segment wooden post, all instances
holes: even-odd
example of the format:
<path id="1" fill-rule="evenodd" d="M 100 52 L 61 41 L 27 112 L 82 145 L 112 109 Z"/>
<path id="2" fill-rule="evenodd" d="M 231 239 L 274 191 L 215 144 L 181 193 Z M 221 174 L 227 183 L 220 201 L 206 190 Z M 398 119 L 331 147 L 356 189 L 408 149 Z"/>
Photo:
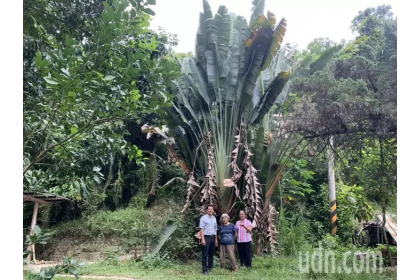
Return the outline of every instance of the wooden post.
<path id="1" fill-rule="evenodd" d="M 38 212 L 38 208 L 39 204 L 38 202 L 35 202 L 32 218 L 30 231 L 30 235 L 34 235 L 34 226 L 36 225 L 36 221 Z M 36 262 L 35 253 L 35 245 L 30 245 L 27 249 L 28 251 L 32 251 L 32 254 L 29 254 L 27 258 L 27 262 L 29 262 L 31 259 L 31 255 L 33 255 L 33 259 L 35 263 Z"/>
<path id="2" fill-rule="evenodd" d="M 337 215 L 336 194 L 335 178 L 334 167 L 334 154 L 332 149 L 333 145 L 333 137 L 331 136 L 329 140 L 329 143 L 327 151 L 328 157 L 328 181 L 329 189 L 330 207 L 331 231 L 331 235 L 333 235 L 334 236 L 337 232 Z"/>

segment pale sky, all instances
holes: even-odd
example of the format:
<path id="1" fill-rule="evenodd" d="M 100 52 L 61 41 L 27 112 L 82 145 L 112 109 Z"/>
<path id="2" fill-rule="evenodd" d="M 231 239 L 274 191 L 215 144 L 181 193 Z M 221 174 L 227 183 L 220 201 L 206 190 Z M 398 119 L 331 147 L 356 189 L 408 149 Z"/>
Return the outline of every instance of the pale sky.
<path id="1" fill-rule="evenodd" d="M 305 48 L 309 42 L 316 38 L 323 37 L 327 37 L 336 42 L 340 42 L 342 38 L 347 41 L 352 40 L 354 36 L 349 28 L 351 24 L 351 20 L 362 10 L 369 7 L 376 7 L 383 4 L 391 5 L 394 16 L 397 16 L 397 0 L 290 0 L 286 1 L 278 0 L 266 0 L 265 8 L 276 15 L 277 22 L 284 16 L 288 23 L 284 42 L 294 43 L 298 44 L 298 49 Z M 151 7 L 156 13 L 151 23 L 151 28 L 156 30 L 160 26 L 168 32 L 177 34 L 179 41 L 179 45 L 174 49 L 178 52 L 186 52 L 195 50 L 195 37 L 199 21 L 199 12 L 202 12 L 202 0 L 156 0 L 156 6 Z M 214 15 L 220 5 L 224 5 L 233 13 L 244 16 L 248 22 L 251 14 L 252 0 L 208 0 L 211 6 Z"/>

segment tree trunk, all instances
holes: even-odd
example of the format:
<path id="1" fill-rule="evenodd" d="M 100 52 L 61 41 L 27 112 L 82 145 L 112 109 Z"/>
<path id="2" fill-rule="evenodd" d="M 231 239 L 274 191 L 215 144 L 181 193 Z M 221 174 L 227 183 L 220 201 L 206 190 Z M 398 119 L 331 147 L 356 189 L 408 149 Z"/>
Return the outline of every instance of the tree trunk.
<path id="1" fill-rule="evenodd" d="M 382 226 L 383 234 L 387 248 L 387 254 L 390 261 L 391 266 L 394 267 L 394 262 L 391 255 L 389 246 L 388 237 L 387 239 L 385 224 L 386 226 L 386 206 L 383 205 L 382 208 Z"/>
<path id="2" fill-rule="evenodd" d="M 386 197 L 382 197 L 381 200 L 382 204 L 382 223 L 383 237 L 387 246 L 387 254 L 390 261 L 391 266 L 394 267 L 394 263 L 390 252 L 388 239 L 386 233 L 386 227 L 385 229 L 386 223 L 386 206 L 388 202 Z M 385 194 L 386 187 L 385 190 L 383 189 L 384 185 L 382 180 L 385 175 L 384 170 L 384 158 L 382 142 L 382 138 L 380 136 L 379 139 L 380 148 L 381 166 L 381 185 L 380 183 L 381 197 Z"/>
<path id="3" fill-rule="evenodd" d="M 256 236 L 256 254 L 257 256 L 261 256 L 262 252 L 262 242 L 261 237 L 258 233 Z"/>
<path id="4" fill-rule="evenodd" d="M 156 184 L 158 175 L 157 164 L 157 160 L 155 152 L 156 150 L 156 144 L 153 150 L 154 159 L 153 166 L 154 170 L 153 171 L 153 179 L 151 189 L 149 193 L 147 202 L 146 207 L 146 208 L 150 208 L 152 206 L 156 199 Z"/>
<path id="5" fill-rule="evenodd" d="M 337 232 L 337 215 L 336 194 L 335 180 L 334 165 L 334 154 L 332 148 L 333 150 L 333 139 L 332 135 L 329 139 L 329 143 L 327 151 L 328 157 L 328 178 L 329 194 L 330 204 L 331 234 L 332 235 L 334 236 Z"/>

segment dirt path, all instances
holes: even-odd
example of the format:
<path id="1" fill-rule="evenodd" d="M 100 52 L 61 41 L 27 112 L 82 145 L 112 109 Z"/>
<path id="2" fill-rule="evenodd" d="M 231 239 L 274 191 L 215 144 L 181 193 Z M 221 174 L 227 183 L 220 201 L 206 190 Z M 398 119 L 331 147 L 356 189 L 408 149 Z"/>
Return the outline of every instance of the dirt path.
<path id="1" fill-rule="evenodd" d="M 24 266 L 24 268 L 30 270 L 35 273 L 39 273 L 43 266 L 44 267 L 52 267 L 60 264 L 62 263 L 49 261 L 47 262 L 42 262 L 35 264 L 29 264 Z M 121 276 L 109 276 L 87 275 L 79 275 L 80 280 L 81 279 L 97 279 L 128 280 L 142 280 L 139 278 L 133 278 Z M 73 275 L 60 274 L 55 275 L 60 277 L 67 278 L 71 278 L 75 279 Z M 120 260 L 124 260 L 128 259 L 132 257 L 132 255 L 123 255 L 125 256 L 120 256 Z M 87 265 L 90 265 L 96 263 L 94 262 L 86 262 Z"/>
<path id="2" fill-rule="evenodd" d="M 50 261 L 48 262 L 33 264 L 29 264 L 24 266 L 24 268 L 25 268 L 32 271 L 36 273 L 39 273 L 43 266 L 44 267 L 53 267 L 57 265 L 61 264 L 61 262 L 54 262 Z M 86 262 L 87 266 L 88 265 L 94 264 L 94 262 Z"/>
<path id="3" fill-rule="evenodd" d="M 78 277 L 80 278 L 78 279 L 104 279 L 121 280 L 142 280 L 138 278 L 131 278 L 119 276 L 104 276 L 88 275 L 84 276 L 82 275 Z M 58 274 L 55 276 L 63 277 L 74 278 L 74 276 L 72 275 L 66 275 Z"/>

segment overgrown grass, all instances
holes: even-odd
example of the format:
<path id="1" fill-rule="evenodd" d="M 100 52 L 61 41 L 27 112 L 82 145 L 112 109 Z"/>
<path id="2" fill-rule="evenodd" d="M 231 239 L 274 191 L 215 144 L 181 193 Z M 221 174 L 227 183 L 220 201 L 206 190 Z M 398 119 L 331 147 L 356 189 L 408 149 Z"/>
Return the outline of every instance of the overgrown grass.
<path id="1" fill-rule="evenodd" d="M 55 237 L 60 238 L 64 236 L 69 236 L 91 240 L 102 238 L 116 237 L 114 238 L 130 236 L 134 232 L 139 236 L 152 237 L 156 237 L 159 233 L 161 229 L 166 223 L 167 219 L 177 212 L 179 207 L 173 203 L 166 201 L 146 210 L 140 205 L 123 209 L 119 209 L 116 211 L 101 211 L 90 216 L 60 224 L 53 229 L 56 230 Z"/>
<path id="2" fill-rule="evenodd" d="M 155 266 L 147 268 L 143 266 L 142 262 L 135 263 L 133 262 L 124 262 L 116 266 L 99 263 L 82 268 L 80 272 L 81 275 L 122 276 L 145 280 L 170 279 L 247 279 L 257 279 L 261 280 L 266 279 L 291 279 L 295 280 L 302 279 L 335 279 L 349 280 L 353 279 L 370 280 L 385 280 L 397 278 L 396 271 L 386 271 L 382 273 L 340 274 L 307 274 L 299 272 L 298 258 L 294 257 L 256 257 L 253 261 L 253 269 L 248 269 L 244 268 L 235 274 L 229 270 L 218 268 L 219 263 L 215 260 L 215 267 L 212 271 L 209 277 L 201 274 L 201 265 L 199 260 L 183 264 L 177 264 L 173 263 L 162 266 Z"/>

